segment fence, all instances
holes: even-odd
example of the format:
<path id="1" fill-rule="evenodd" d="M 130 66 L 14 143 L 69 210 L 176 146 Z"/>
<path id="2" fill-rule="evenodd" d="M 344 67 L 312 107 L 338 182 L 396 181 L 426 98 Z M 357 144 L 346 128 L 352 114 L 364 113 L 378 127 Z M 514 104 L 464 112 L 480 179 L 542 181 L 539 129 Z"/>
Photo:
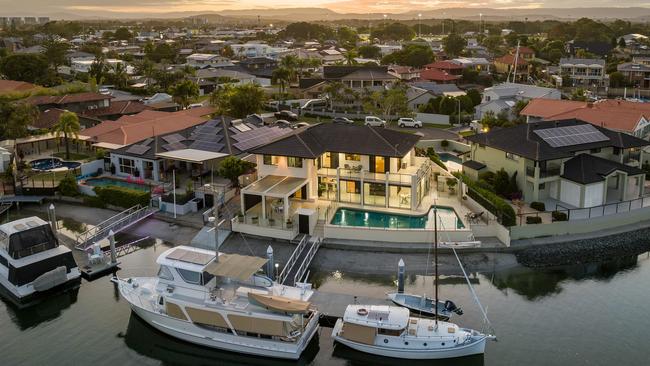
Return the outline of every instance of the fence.
<path id="1" fill-rule="evenodd" d="M 650 207 L 650 196 L 645 196 L 631 200 L 618 202 L 602 205 L 586 208 L 569 208 L 557 203 L 554 211 L 537 211 L 517 214 L 517 225 L 520 226 L 524 225 L 526 221 L 526 217 L 542 217 L 542 222 L 550 217 L 550 222 L 563 221 L 570 221 L 583 220 L 605 216 L 609 216 L 632 211 L 647 207 Z M 553 214 L 555 212 L 566 215 L 566 217 L 559 218 L 563 215 Z"/>

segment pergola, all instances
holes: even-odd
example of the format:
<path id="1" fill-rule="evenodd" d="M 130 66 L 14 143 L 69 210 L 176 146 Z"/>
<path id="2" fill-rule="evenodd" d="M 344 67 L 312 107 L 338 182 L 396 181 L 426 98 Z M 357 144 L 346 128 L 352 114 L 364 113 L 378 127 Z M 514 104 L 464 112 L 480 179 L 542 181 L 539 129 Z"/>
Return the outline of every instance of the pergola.
<path id="1" fill-rule="evenodd" d="M 261 198 L 262 210 L 262 219 L 266 219 L 266 197 L 281 199 L 283 203 L 283 212 L 285 223 L 289 217 L 289 197 L 309 182 L 306 178 L 289 177 L 269 175 L 259 179 L 240 191 L 242 196 L 241 203 L 242 212 L 251 207 L 246 207 L 246 196 L 258 196 Z"/>

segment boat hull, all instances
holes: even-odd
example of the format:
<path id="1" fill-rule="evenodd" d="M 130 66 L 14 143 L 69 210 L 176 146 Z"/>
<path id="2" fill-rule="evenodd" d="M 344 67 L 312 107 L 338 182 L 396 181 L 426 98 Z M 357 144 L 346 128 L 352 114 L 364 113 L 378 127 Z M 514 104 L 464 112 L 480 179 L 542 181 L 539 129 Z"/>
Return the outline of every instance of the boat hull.
<path id="1" fill-rule="evenodd" d="M 299 359 L 302 353 L 316 333 L 318 329 L 317 319 L 306 327 L 305 333 L 298 342 L 294 343 L 287 342 L 280 345 L 274 342 L 220 332 L 197 326 L 193 323 L 177 319 L 148 310 L 131 303 L 131 309 L 144 321 L 163 333 L 190 343 L 232 352 L 258 356 L 285 359 Z"/>
<path id="2" fill-rule="evenodd" d="M 37 304 L 49 296 L 61 293 L 79 288 L 81 283 L 81 275 L 78 268 L 74 268 L 71 272 L 67 274 L 67 279 L 66 281 L 48 289 L 43 291 L 37 291 L 29 284 L 17 288 L 12 284 L 4 276 L 0 276 L 0 294 L 18 308 L 25 308 Z"/>
<path id="3" fill-rule="evenodd" d="M 339 319 L 333 329 L 332 338 L 337 342 L 358 351 L 380 356 L 403 359 L 421 359 L 425 360 L 432 359 L 445 359 L 462 357 L 479 354 L 483 354 L 485 350 L 485 344 L 487 337 L 483 336 L 476 339 L 469 344 L 456 346 L 452 348 L 440 349 L 400 349 L 360 343 L 349 340 L 339 335 L 343 325 L 342 319 Z"/>

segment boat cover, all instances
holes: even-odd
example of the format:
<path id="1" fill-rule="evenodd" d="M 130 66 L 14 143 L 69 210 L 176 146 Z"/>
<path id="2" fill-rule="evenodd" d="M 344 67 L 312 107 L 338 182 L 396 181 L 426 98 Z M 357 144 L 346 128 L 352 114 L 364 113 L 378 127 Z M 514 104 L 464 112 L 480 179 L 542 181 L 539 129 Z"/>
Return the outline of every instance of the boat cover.
<path id="1" fill-rule="evenodd" d="M 8 252 L 11 257 L 15 259 L 19 259 L 36 253 L 55 248 L 59 245 L 58 240 L 52 231 L 50 226 L 48 224 L 25 229 L 14 233 L 10 235 L 9 240 Z"/>
<path id="2" fill-rule="evenodd" d="M 261 268 L 265 265 L 268 260 L 264 258 L 234 254 L 220 254 L 218 263 L 214 261 L 206 266 L 205 271 L 215 276 L 237 279 L 243 281 L 247 280 Z"/>
<path id="3" fill-rule="evenodd" d="M 258 294 L 250 292 L 248 295 L 249 300 L 262 306 L 270 310 L 287 313 L 307 313 L 311 303 L 305 301 L 290 299 L 285 297 L 269 295 Z"/>

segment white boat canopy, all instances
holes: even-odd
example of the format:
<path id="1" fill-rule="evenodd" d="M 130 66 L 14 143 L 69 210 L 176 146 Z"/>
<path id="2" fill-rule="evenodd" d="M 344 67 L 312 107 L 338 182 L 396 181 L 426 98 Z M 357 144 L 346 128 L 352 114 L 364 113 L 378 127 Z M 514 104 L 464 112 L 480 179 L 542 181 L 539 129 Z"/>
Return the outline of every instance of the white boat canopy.
<path id="1" fill-rule="evenodd" d="M 205 271 L 216 276 L 232 278 L 244 281 L 248 279 L 264 266 L 268 260 L 264 258 L 252 256 L 248 256 L 236 254 L 228 254 L 220 253 L 218 262 L 213 261 L 205 267 Z"/>
<path id="2" fill-rule="evenodd" d="M 377 328 L 398 330 L 406 328 L 408 324 L 410 313 L 408 309 L 402 307 L 379 305 L 348 305 L 344 315 L 344 322 L 349 323 Z"/>

